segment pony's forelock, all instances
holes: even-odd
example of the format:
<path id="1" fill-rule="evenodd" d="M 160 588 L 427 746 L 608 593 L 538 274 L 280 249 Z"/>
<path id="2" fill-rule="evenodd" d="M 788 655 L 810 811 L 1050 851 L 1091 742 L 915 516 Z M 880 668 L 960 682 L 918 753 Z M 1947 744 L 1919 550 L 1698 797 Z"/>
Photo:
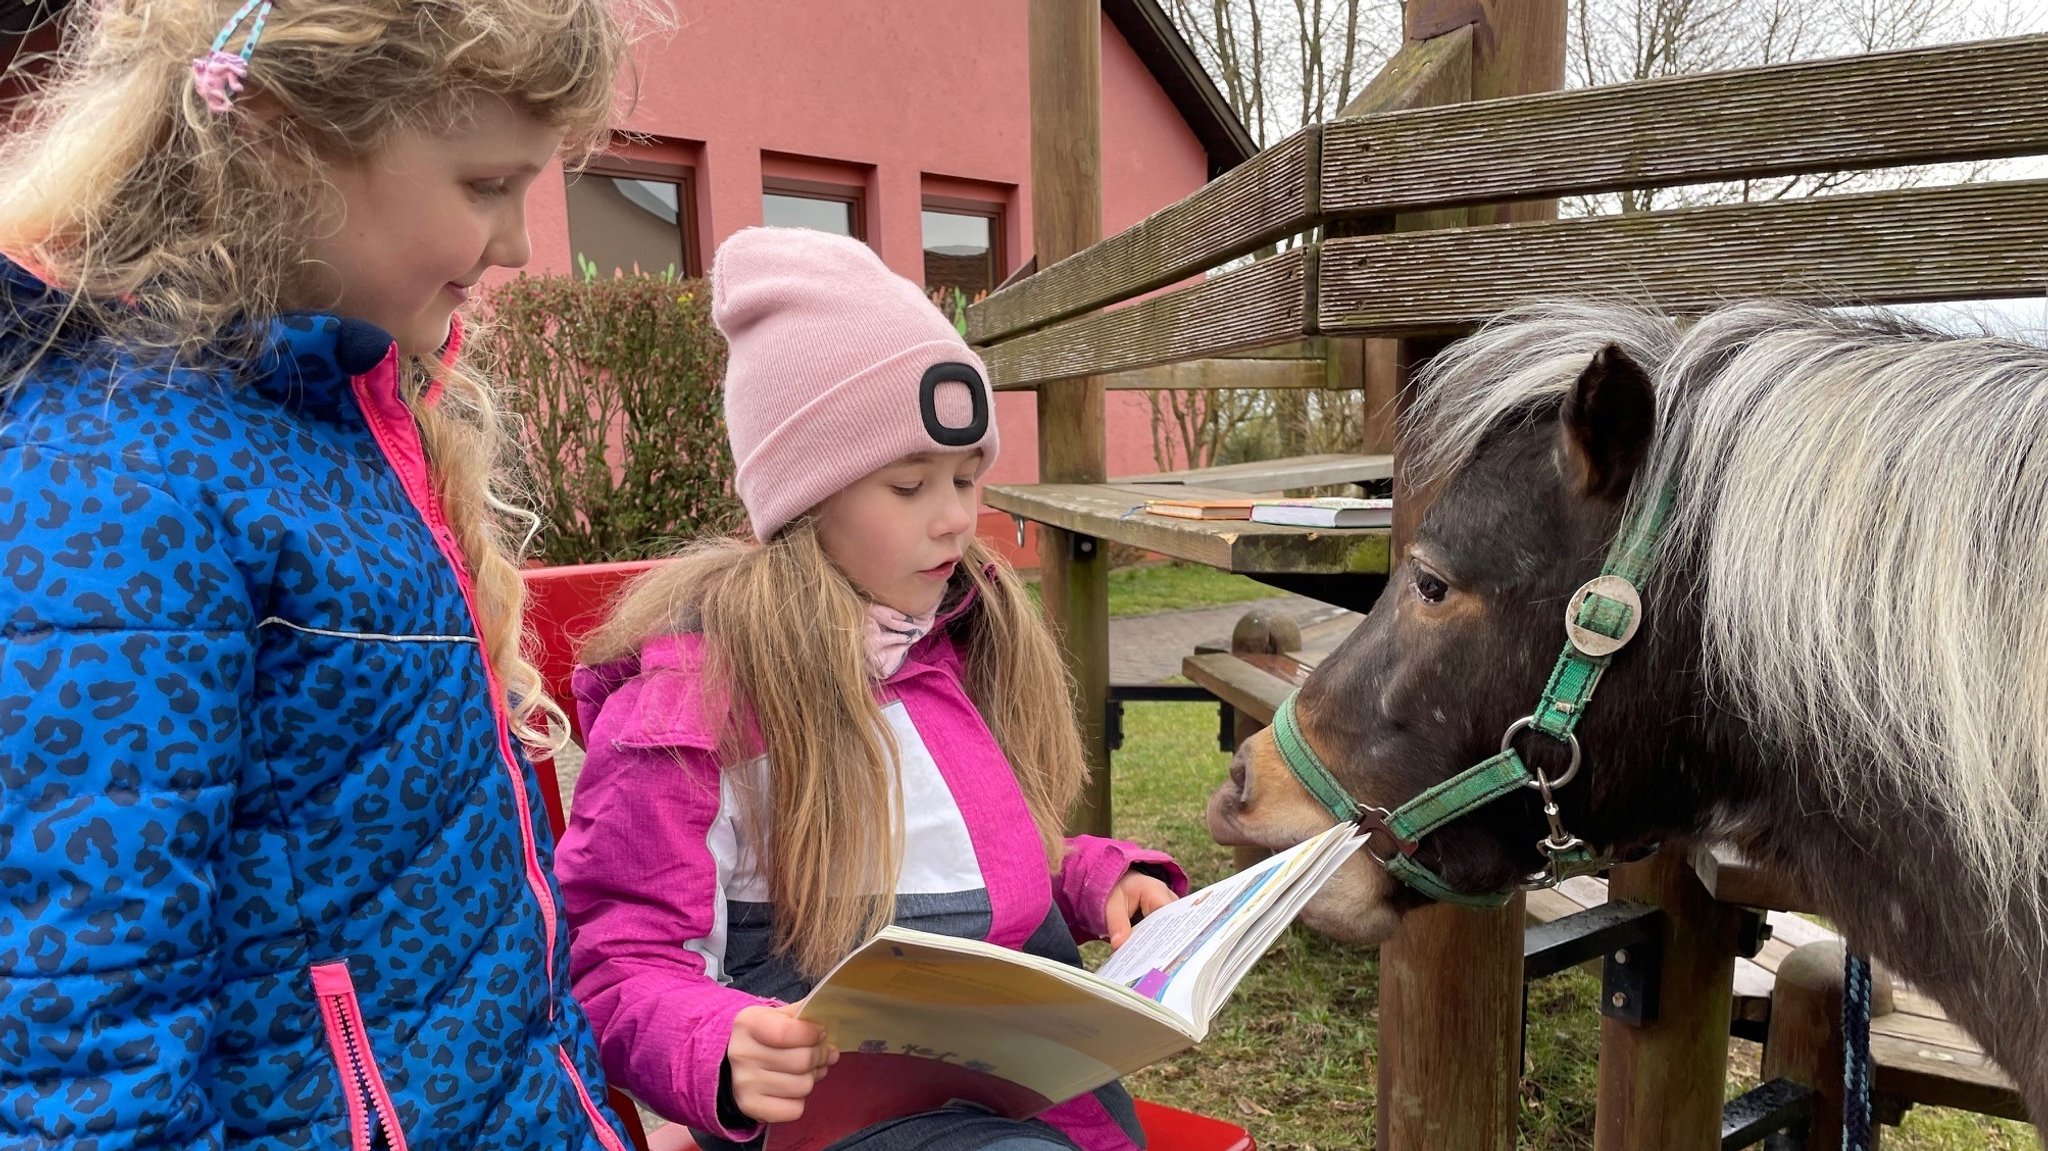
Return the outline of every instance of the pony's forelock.
<path id="1" fill-rule="evenodd" d="M 1668 317 L 1626 303 L 1585 299 L 1534 301 L 1507 311 L 1433 359 L 1417 381 L 1415 402 L 1402 419 L 1411 476 L 1424 484 L 1445 477 L 1469 460 L 1488 436 L 1524 422 L 1551 417 L 1595 354 L 1612 343 L 1654 375 L 1675 342 L 1678 329 Z"/>

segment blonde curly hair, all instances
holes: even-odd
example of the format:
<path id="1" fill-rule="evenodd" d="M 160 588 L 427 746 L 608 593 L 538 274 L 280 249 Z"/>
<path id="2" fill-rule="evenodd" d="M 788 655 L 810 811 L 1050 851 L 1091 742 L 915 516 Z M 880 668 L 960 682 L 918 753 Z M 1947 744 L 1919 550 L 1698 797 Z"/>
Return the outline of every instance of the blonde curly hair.
<path id="1" fill-rule="evenodd" d="M 632 27 L 612 0 L 287 0 L 271 9 L 236 103 L 226 116 L 210 111 L 193 82 L 193 66 L 238 7 L 238 0 L 104 0 L 75 10 L 64 48 L 0 147 L 0 249 L 67 291 L 65 322 L 102 335 L 116 347 L 193 362 L 241 360 L 255 353 L 262 326 L 240 322 L 296 303 L 312 276 L 306 221 L 335 217 L 328 165 L 370 157 L 404 131 L 451 131 L 485 101 L 500 100 L 565 134 L 564 159 L 575 164 L 606 141 Z M 501 466 L 511 434 L 496 387 L 479 369 L 459 358 L 446 363 L 415 360 L 405 388 L 433 465 L 435 487 L 477 583 L 479 622 L 490 661 L 509 692 L 515 730 L 532 747 L 553 747 L 567 729 L 521 650 L 522 585 L 516 561 L 536 525 Z M 34 364 L 6 364 L 5 388 Z M 435 403 L 421 402 L 435 378 L 442 384 Z M 659 8 L 635 7 L 658 21 Z"/>

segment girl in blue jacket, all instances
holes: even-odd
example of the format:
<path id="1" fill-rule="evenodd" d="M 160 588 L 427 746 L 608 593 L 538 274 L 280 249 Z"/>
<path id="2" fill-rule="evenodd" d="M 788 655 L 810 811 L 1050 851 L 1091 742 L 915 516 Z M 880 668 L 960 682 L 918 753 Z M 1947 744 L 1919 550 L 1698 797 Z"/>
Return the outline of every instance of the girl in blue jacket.
<path id="1" fill-rule="evenodd" d="M 605 138 L 625 36 L 602 0 L 104 0 L 79 8 L 67 53 L 0 155 L 0 879 L 0 1147 L 122 1148 L 625 1148 L 605 1109 L 589 1026 L 569 997 L 567 936 L 527 759 L 551 708 L 518 650 L 519 587 L 494 460 L 501 430 L 492 388 L 462 357 L 456 311 L 487 270 L 526 262 L 525 193 L 550 162 Z"/>

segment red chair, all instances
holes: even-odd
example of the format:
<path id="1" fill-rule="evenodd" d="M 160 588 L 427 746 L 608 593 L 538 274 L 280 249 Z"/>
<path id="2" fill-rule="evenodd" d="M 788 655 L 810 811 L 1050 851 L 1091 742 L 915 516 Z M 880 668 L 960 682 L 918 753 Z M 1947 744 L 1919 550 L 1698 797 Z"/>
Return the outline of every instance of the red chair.
<path id="1" fill-rule="evenodd" d="M 625 584 L 661 561 L 641 561 L 586 566 L 537 568 L 525 570 L 530 651 L 547 691 L 569 714 L 572 736 L 580 743 L 583 734 L 576 716 L 571 684 L 577 646 L 602 617 Z M 1222 1120 L 1137 1099 L 1136 1111 L 1152 1151 L 1256 1151 L 1256 1142 L 1244 1129 Z M 639 1151 L 690 1151 L 694 1146 L 682 1125 L 659 1128 L 650 1139 L 630 1098 L 614 1087 L 607 1098 Z M 559 837 L 566 824 L 558 778 L 551 760 L 536 760 L 534 765 L 554 834 Z"/>
<path id="2" fill-rule="evenodd" d="M 577 650 L 586 635 L 601 621 L 614 598 L 631 579 L 655 566 L 659 560 L 592 565 L 531 568 L 523 572 L 526 589 L 525 613 L 530 657 L 535 663 L 547 692 L 568 714 L 572 738 L 580 745 L 583 737 L 571 685 Z M 551 829 L 558 838 L 567 824 L 552 760 L 535 761 Z"/>

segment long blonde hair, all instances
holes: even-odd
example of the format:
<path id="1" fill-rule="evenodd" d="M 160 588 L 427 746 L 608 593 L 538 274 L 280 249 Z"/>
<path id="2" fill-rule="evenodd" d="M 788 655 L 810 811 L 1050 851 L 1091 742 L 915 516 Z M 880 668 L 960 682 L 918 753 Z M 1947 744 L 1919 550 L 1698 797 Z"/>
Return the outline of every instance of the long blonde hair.
<path id="1" fill-rule="evenodd" d="M 901 796 L 894 769 L 897 749 L 882 716 L 862 648 L 867 612 L 855 586 L 830 562 L 811 520 L 799 520 L 765 545 L 735 538 L 700 543 L 635 582 L 609 620 L 588 640 L 582 661 L 597 664 L 629 655 L 654 636 L 699 631 L 705 643 L 704 697 L 722 719 L 718 754 L 728 768 L 765 755 L 770 783 L 751 820 L 756 858 L 767 860 L 777 949 L 808 974 L 819 975 L 894 915 L 893 892 L 903 855 Z M 1056 866 L 1064 850 L 1063 821 L 1086 776 L 1070 683 L 1049 630 L 1009 565 L 977 540 L 966 549 L 962 566 L 978 598 L 961 622 L 967 693 L 1011 764 L 1050 861 Z"/>
<path id="2" fill-rule="evenodd" d="M 406 130 L 448 130 L 485 100 L 500 99 L 564 133 L 567 158 L 577 160 L 605 140 L 627 46 L 627 28 L 607 0 L 289 0 L 271 10 L 236 107 L 228 116 L 210 112 L 192 84 L 192 66 L 238 6 L 235 0 L 106 0 L 76 7 L 65 50 L 0 148 L 0 249 L 67 291 L 63 330 L 89 332 L 125 354 L 231 364 L 257 353 L 265 318 L 279 311 L 309 275 L 307 221 L 331 218 L 334 190 L 323 174 L 330 163 L 369 156 Z M 516 731 L 531 744 L 549 744 L 534 717 L 560 718 L 520 650 L 521 583 L 514 558 L 535 526 L 500 467 L 509 434 L 496 389 L 480 370 L 460 362 L 414 363 L 406 387 L 435 475 L 435 486 L 476 582 L 481 629 L 490 661 L 510 694 Z M 3 391 L 32 369 L 39 350 L 4 366 Z M 422 403 L 430 375 L 442 383 L 438 402 Z"/>

